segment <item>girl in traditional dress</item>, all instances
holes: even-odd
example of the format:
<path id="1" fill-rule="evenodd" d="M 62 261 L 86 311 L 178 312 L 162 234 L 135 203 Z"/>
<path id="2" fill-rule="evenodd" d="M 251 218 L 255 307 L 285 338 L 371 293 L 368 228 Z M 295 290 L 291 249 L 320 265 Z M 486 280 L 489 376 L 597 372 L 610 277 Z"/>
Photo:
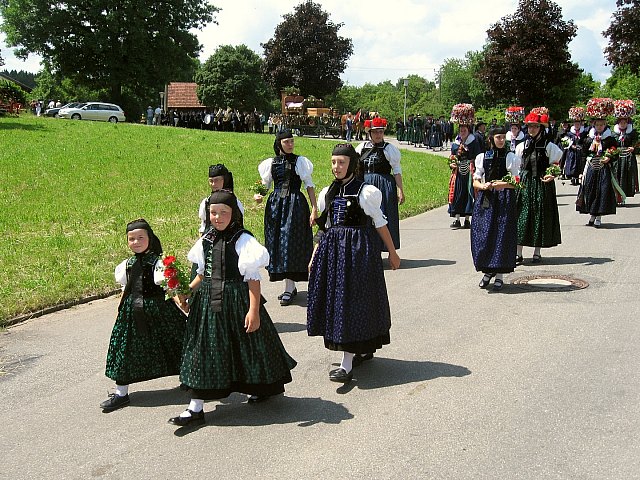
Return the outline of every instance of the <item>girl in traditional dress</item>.
<path id="1" fill-rule="evenodd" d="M 116 391 L 100 404 L 103 411 L 108 412 L 121 408 L 129 404 L 128 384 L 179 374 L 186 317 L 173 300 L 165 300 L 165 293 L 160 284 L 164 281 L 162 258 L 162 248 L 160 242 L 147 222 L 142 218 L 129 223 L 126 228 L 128 245 L 134 255 L 117 266 L 115 270 L 115 280 L 123 286 L 123 295 L 118 309 L 118 313 L 113 329 L 107 354 L 105 375 L 116 382 Z"/>
<path id="2" fill-rule="evenodd" d="M 308 158 L 294 154 L 294 139 L 291 131 L 287 130 L 276 134 L 274 145 L 275 157 L 267 159 L 260 163 L 258 170 L 264 185 L 268 188 L 274 183 L 274 189 L 269 196 L 266 204 L 264 222 L 265 242 L 270 258 L 267 268 L 272 282 L 285 280 L 284 292 L 279 296 L 280 304 L 284 306 L 289 305 L 297 294 L 296 281 L 308 281 L 308 266 L 313 250 L 313 241 L 312 226 L 317 215 L 317 207 L 314 183 L 312 179 L 313 165 Z M 300 189 L 304 183 L 312 207 L 312 211 Z"/>
<path id="3" fill-rule="evenodd" d="M 390 311 L 380 251 L 380 238 L 388 249 L 390 266 L 395 270 L 400 266 L 400 259 L 396 252 L 381 208 L 382 194 L 378 189 L 359 180 L 355 174 L 359 156 L 351 144 L 339 144 L 333 149 L 331 161 L 335 179 L 331 185 L 320 192 L 319 207 L 323 214 L 318 218 L 319 238 L 310 268 L 309 290 L 307 316 L 307 328 L 309 336 L 323 336 L 326 349 L 344 352 L 340 367 L 330 372 L 329 377 L 331 381 L 347 383 L 353 378 L 352 368 L 365 360 L 371 359 L 375 350 L 390 342 L 389 332 L 391 324 Z"/>
<path id="4" fill-rule="evenodd" d="M 180 426 L 204 424 L 203 400 L 225 398 L 233 392 L 240 392 L 250 395 L 249 402 L 257 402 L 285 391 L 283 385 L 292 381 L 290 371 L 297 364 L 287 353 L 263 304 L 260 289 L 260 271 L 269 261 L 269 253 L 243 226 L 243 218 L 238 208 L 237 199 L 231 191 L 222 190 L 212 193 L 209 203 L 212 227 L 199 239 L 188 254 L 189 260 L 198 264 L 198 275 L 189 286 L 195 290 L 191 303 L 185 336 L 183 358 L 180 370 L 180 381 L 191 390 L 191 400 L 187 409 L 180 416 L 169 419 L 169 423 Z"/>
<path id="5" fill-rule="evenodd" d="M 502 180 L 508 173 L 516 180 L 520 167 L 513 152 L 506 149 L 506 130 L 502 127 L 497 127 L 489 131 L 490 150 L 477 156 L 475 160 L 474 185 L 478 192 L 474 208 L 471 230 L 471 250 L 476 271 L 482 271 L 484 275 L 479 284 L 480 288 L 485 288 L 489 285 L 491 278 L 495 277 L 493 290 L 498 291 L 503 288 L 503 275 L 514 271 L 517 247 L 517 223 L 516 192 L 513 184 Z"/>
<path id="6" fill-rule="evenodd" d="M 233 175 L 223 163 L 209 166 L 208 182 L 212 192 L 223 189 L 234 191 Z M 201 235 L 210 227 L 209 202 L 210 195 L 202 199 L 199 208 L 199 213 L 198 215 L 201 221 L 199 232 Z M 240 200 L 238 198 L 238 206 L 241 212 L 244 216 L 244 208 Z"/>
<path id="7" fill-rule="evenodd" d="M 515 154 L 516 147 L 524 141 L 524 134 L 521 128 L 521 122 L 524 120 L 525 114 L 524 108 L 520 106 L 510 106 L 505 111 L 505 120 L 508 125 L 509 130 L 506 134 L 506 138 L 508 149 Z"/>
<path id="8" fill-rule="evenodd" d="M 461 216 L 465 217 L 464 228 L 471 228 L 469 218 L 473 212 L 473 203 L 474 199 L 472 179 L 474 162 L 477 155 L 481 153 L 481 147 L 478 141 L 470 131 L 470 127 L 475 123 L 475 110 L 471 104 L 457 104 L 452 108 L 451 121 L 459 124 L 459 135 L 451 145 L 450 165 L 451 173 L 449 184 L 449 203 L 448 212 L 451 217 L 456 217 L 450 227 L 458 229 L 463 226 L 460 221 Z"/>
<path id="9" fill-rule="evenodd" d="M 587 106 L 587 115 L 594 120 L 594 126 L 589 131 L 584 148 L 587 156 L 586 163 L 582 176 L 582 184 L 579 190 L 575 208 L 582 214 L 589 214 L 590 218 L 587 225 L 599 228 L 601 224 L 601 216 L 606 215 L 614 215 L 616 211 L 616 189 L 617 183 L 613 174 L 611 162 L 612 158 L 607 155 L 607 150 L 617 148 L 617 143 L 608 126 L 606 118 L 613 114 L 614 108 L 613 100 L 608 98 L 596 98 L 589 100 Z"/>
<path id="10" fill-rule="evenodd" d="M 638 169 L 636 157 L 634 151 L 634 147 L 638 142 L 638 134 L 630 122 L 631 117 L 635 114 L 635 103 L 631 100 L 616 100 L 614 103 L 614 115 L 617 119 L 617 124 L 615 125 L 613 133 L 617 143 L 620 153 L 615 166 L 615 177 L 625 197 L 633 197 L 638 191 Z M 618 204 L 624 205 L 625 201 L 621 194 L 617 194 Z"/>
<path id="11" fill-rule="evenodd" d="M 394 249 L 400 249 L 399 214 L 398 206 L 404 203 L 405 199 L 402 175 L 402 169 L 400 164 L 401 156 L 399 149 L 393 145 L 384 141 L 384 133 L 387 123 L 386 119 L 375 117 L 368 123 L 370 140 L 358 145 L 355 150 L 360 155 L 359 164 L 359 179 L 375 187 L 382 192 L 382 210 L 388 222 L 388 228 L 393 240 Z M 385 243 L 382 251 L 389 251 Z"/>
<path id="12" fill-rule="evenodd" d="M 548 110 L 544 107 L 538 107 L 530 112 L 525 119 L 528 133 L 524 142 L 517 146 L 515 154 L 517 163 L 521 165 L 521 180 L 523 188 L 519 190 L 517 198 L 518 218 L 518 242 L 516 264 L 523 263 L 523 246 L 534 247 L 533 264 L 542 262 L 541 249 L 555 246 L 561 243 L 561 236 L 556 191 L 554 180 L 555 176 L 547 173 L 547 169 L 553 164 L 559 164 L 562 157 L 562 150 L 554 144 L 545 132 L 545 128 L 548 124 Z"/>
<path id="13" fill-rule="evenodd" d="M 565 156 L 563 168 L 563 173 L 566 178 L 569 178 L 572 185 L 578 185 L 580 176 L 584 168 L 584 160 L 583 149 L 587 136 L 588 132 L 583 126 L 584 117 L 585 113 L 585 109 L 581 107 L 573 107 L 568 111 L 569 119 L 573 121 L 573 125 L 567 134 L 568 144 L 565 148 Z"/>

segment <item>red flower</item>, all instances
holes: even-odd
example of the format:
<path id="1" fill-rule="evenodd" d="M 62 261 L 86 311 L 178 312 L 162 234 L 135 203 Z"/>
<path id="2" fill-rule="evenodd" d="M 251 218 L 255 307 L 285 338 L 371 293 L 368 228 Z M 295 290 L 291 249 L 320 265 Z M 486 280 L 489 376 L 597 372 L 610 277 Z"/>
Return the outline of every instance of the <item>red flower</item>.
<path id="1" fill-rule="evenodd" d="M 169 266 L 175 262 L 176 258 L 175 256 L 166 256 L 163 260 L 163 265 L 165 266 Z"/>
<path id="2" fill-rule="evenodd" d="M 520 176 L 515 176 L 515 179 L 516 183 L 520 183 Z"/>
<path id="3" fill-rule="evenodd" d="M 175 268 L 171 267 L 164 269 L 164 277 L 167 278 L 172 278 L 176 277 L 177 273 L 177 271 Z"/>
<path id="4" fill-rule="evenodd" d="M 167 283 L 168 288 L 170 289 L 174 289 L 179 286 L 179 281 L 175 278 L 170 278 Z"/>

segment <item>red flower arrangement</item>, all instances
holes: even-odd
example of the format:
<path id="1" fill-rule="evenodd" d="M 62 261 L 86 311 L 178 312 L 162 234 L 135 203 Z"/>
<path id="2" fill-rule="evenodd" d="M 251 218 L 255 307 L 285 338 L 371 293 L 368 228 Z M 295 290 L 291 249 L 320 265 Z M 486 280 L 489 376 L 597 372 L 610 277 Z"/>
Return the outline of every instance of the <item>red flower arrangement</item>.
<path id="1" fill-rule="evenodd" d="M 569 119 L 573 121 L 583 121 L 585 116 L 585 109 L 582 107 L 573 107 L 569 109 L 568 114 Z"/>
<path id="2" fill-rule="evenodd" d="M 475 110 L 472 104 L 456 104 L 452 109 L 450 120 L 451 122 L 458 123 L 462 125 L 473 125 L 475 122 Z"/>
<path id="3" fill-rule="evenodd" d="M 510 173 L 506 174 L 501 180 L 502 181 L 508 183 L 513 186 L 516 190 L 525 188 L 524 187 L 524 186 L 521 182 L 520 176 L 516 175 L 517 176 L 514 176 Z"/>
<path id="4" fill-rule="evenodd" d="M 510 123 L 521 123 L 525 116 L 525 112 L 524 107 L 518 106 L 511 106 L 506 109 L 505 114 L 505 120 Z"/>
<path id="5" fill-rule="evenodd" d="M 612 160 L 614 160 L 618 158 L 621 152 L 620 148 L 614 147 L 613 146 L 611 147 L 605 151 L 604 156 L 605 157 L 609 158 Z"/>
<path id="6" fill-rule="evenodd" d="M 636 114 L 636 110 L 635 103 L 631 100 L 614 100 L 614 116 L 617 118 L 629 118 Z"/>
<path id="7" fill-rule="evenodd" d="M 190 293 L 189 282 L 189 276 L 185 267 L 177 260 L 175 256 L 167 255 L 162 260 L 163 267 L 157 267 L 165 269 L 163 271 L 164 279 L 161 284 L 166 290 L 166 294 L 165 298 L 168 299 L 177 295 L 186 295 Z"/>
<path id="8" fill-rule="evenodd" d="M 597 119 L 604 119 L 609 116 L 613 114 L 614 110 L 614 101 L 610 98 L 593 98 L 588 101 L 587 106 L 587 116 Z"/>

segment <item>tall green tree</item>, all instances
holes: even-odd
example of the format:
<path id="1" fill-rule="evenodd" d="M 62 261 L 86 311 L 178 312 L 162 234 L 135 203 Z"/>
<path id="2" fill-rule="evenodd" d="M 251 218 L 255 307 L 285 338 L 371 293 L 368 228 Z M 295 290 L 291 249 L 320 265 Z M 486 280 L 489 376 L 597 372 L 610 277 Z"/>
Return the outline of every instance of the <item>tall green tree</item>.
<path id="1" fill-rule="evenodd" d="M 612 21 L 609 27 L 602 34 L 610 40 L 604 51 L 608 63 L 616 67 L 628 66 L 634 73 L 640 73 L 640 0 L 616 0 L 617 11 L 614 12 Z"/>
<path id="2" fill-rule="evenodd" d="M 245 45 L 235 46 L 226 45 L 218 48 L 197 72 L 195 78 L 197 85 L 197 94 L 200 101 L 204 105 L 225 107 L 229 106 L 242 110 L 264 109 L 268 108 L 272 95 L 268 87 L 262 79 L 261 74 L 263 60 Z"/>
<path id="3" fill-rule="evenodd" d="M 551 103 L 555 98 L 553 90 L 577 79 L 581 71 L 571 60 L 568 44 L 576 35 L 577 29 L 572 20 L 563 21 L 561 8 L 550 0 L 519 0 L 518 7 L 514 14 L 504 17 L 487 31 L 488 39 L 480 66 L 479 79 L 485 83 L 494 102 L 516 102 L 527 107 L 545 105 L 552 110 L 560 108 Z"/>
<path id="4" fill-rule="evenodd" d="M 323 97 L 338 90 L 343 84 L 340 75 L 346 68 L 347 62 L 353 51 L 352 39 L 341 37 L 337 33 L 344 24 L 340 23 L 336 24 L 329 20 L 329 14 L 323 11 L 319 5 L 311 1 L 306 1 L 296 6 L 293 13 L 284 15 L 284 20 L 276 28 L 273 38 L 262 44 L 265 60 L 263 68 L 263 75 L 268 84 L 277 92 L 288 86 L 295 86 L 305 96 L 312 95 L 318 97 Z"/>
<path id="5" fill-rule="evenodd" d="M 193 69 L 193 59 L 202 48 L 192 30 L 200 28 L 214 20 L 214 15 L 219 9 L 204 0 L 174 0 L 170 2 L 147 0 L 62 0 L 54 2 L 42 0 L 0 0 L 0 13 L 4 20 L 0 27 L 6 34 L 7 46 L 18 47 L 15 55 L 24 59 L 31 53 L 40 54 L 55 72 L 79 85 L 95 89 L 108 89 L 112 101 L 120 101 L 125 91 L 139 98 L 144 98 L 151 89 L 156 91 L 173 77 L 173 72 Z"/>

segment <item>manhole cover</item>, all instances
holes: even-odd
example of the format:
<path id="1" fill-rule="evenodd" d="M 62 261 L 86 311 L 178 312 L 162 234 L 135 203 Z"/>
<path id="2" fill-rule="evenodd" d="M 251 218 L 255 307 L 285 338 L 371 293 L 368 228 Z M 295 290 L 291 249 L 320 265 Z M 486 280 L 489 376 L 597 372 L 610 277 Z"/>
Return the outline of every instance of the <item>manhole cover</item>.
<path id="1" fill-rule="evenodd" d="M 589 286 L 587 281 L 564 275 L 534 275 L 532 276 L 528 276 L 520 277 L 511 281 L 511 284 L 520 286 L 521 287 L 527 287 L 532 290 L 565 291 L 569 291 L 583 289 Z"/>

